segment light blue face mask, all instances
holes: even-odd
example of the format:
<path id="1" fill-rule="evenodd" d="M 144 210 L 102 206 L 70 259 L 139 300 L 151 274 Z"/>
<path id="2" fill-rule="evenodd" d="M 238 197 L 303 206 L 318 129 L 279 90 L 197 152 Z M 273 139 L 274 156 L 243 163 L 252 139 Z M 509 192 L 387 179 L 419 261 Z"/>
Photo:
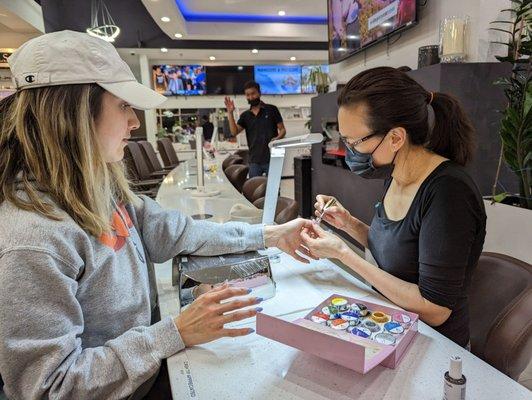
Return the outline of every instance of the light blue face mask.
<path id="1" fill-rule="evenodd" d="M 384 140 L 386 135 L 383 138 L 371 153 L 362 153 L 353 148 L 346 143 L 346 152 L 345 161 L 350 170 L 360 176 L 367 179 L 386 179 L 390 178 L 394 168 L 394 161 L 397 154 L 396 152 L 391 163 L 381 166 L 376 167 L 373 163 L 373 154 Z"/>

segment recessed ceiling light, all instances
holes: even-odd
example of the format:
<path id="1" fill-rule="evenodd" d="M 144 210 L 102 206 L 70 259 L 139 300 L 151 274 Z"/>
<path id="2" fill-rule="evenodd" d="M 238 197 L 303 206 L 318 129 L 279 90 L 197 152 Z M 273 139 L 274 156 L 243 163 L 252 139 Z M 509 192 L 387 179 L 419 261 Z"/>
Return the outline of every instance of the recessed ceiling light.
<path id="1" fill-rule="evenodd" d="M 339 50 L 337 51 L 344 52 L 347 50 L 345 48 L 341 47 L 337 49 Z"/>
<path id="2" fill-rule="evenodd" d="M 357 35 L 348 35 L 347 38 L 349 39 L 354 39 L 352 40 L 357 39 L 360 37 Z"/>
<path id="3" fill-rule="evenodd" d="M 392 23 L 390 22 L 386 22 L 382 24 L 383 27 L 387 27 L 392 26 Z"/>
<path id="4" fill-rule="evenodd" d="M 290 61 L 296 61 L 296 57 L 295 56 L 291 56 L 290 59 Z"/>
<path id="5" fill-rule="evenodd" d="M 159 49 L 162 50 L 160 51 L 164 53 L 168 52 L 168 49 L 163 47 L 164 48 Z"/>
<path id="6" fill-rule="evenodd" d="M 238 66 L 237 70 L 238 69 L 239 70 L 243 70 L 243 66 Z"/>
<path id="7" fill-rule="evenodd" d="M 254 54 L 256 54 L 260 51 L 257 49 L 253 49 L 250 51 Z"/>
<path id="8" fill-rule="evenodd" d="M 180 33 L 176 33 L 173 35 L 177 38 L 182 38 L 183 36 L 184 35 Z"/>
<path id="9" fill-rule="evenodd" d="M 281 11 L 278 11 L 278 15 L 281 16 L 285 16 L 286 14 L 287 13 L 283 10 L 279 10 Z"/>
<path id="10" fill-rule="evenodd" d="M 163 16 L 162 18 L 161 16 L 161 21 L 164 22 L 169 22 L 170 20 L 170 18 L 165 16 Z"/>
<path id="11" fill-rule="evenodd" d="M 213 61 L 217 59 L 216 58 L 215 56 L 211 56 L 210 55 L 209 60 Z"/>

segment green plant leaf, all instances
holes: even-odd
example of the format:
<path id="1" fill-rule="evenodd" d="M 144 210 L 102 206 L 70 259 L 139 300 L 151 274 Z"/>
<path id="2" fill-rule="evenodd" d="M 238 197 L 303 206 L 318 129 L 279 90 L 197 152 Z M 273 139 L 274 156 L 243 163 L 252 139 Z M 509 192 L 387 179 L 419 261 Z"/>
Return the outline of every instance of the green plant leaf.
<path id="1" fill-rule="evenodd" d="M 523 163 L 525 166 L 529 163 L 532 163 L 532 151 L 528 153 L 525 158 Z"/>
<path id="2" fill-rule="evenodd" d="M 495 21 L 491 21 L 490 24 L 504 23 L 505 24 L 512 24 L 513 26 L 514 22 L 515 21 L 506 21 L 502 20 L 502 21 L 497 20 Z"/>
<path id="3" fill-rule="evenodd" d="M 500 31 L 508 34 L 512 36 L 513 38 L 513 33 L 514 32 L 503 29 L 499 28 L 488 28 L 491 30 L 496 31 Z"/>
<path id="4" fill-rule="evenodd" d="M 508 195 L 508 193 L 504 192 L 499 194 L 498 194 L 492 197 L 492 199 L 494 202 L 501 203 Z"/>
<path id="5" fill-rule="evenodd" d="M 505 85 L 510 84 L 510 82 L 509 78 L 505 77 L 500 77 L 502 78 L 497 78 L 494 82 L 493 81 L 494 85 Z"/>
<path id="6" fill-rule="evenodd" d="M 514 47 L 512 43 L 496 41 L 492 41 L 491 43 L 495 44 L 499 44 L 508 46 L 511 49 L 515 48 Z"/>
<path id="7" fill-rule="evenodd" d="M 525 119 L 529 117 L 528 116 L 532 108 L 532 92 L 531 90 L 527 90 L 524 94 L 523 109 L 523 114 L 525 118 Z"/>
<path id="8" fill-rule="evenodd" d="M 512 153 L 515 153 L 517 148 L 516 145 L 515 139 L 512 134 L 511 132 L 505 131 L 501 131 L 501 139 L 505 147 L 505 151 Z"/>

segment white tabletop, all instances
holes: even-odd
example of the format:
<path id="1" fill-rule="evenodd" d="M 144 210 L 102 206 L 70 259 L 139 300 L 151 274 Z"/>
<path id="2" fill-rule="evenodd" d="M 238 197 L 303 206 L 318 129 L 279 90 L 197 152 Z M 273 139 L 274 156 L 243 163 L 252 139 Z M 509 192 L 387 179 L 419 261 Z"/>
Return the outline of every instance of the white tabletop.
<path id="1" fill-rule="evenodd" d="M 419 332 L 396 370 L 378 366 L 367 374 L 363 375 L 255 334 L 240 338 L 227 338 L 185 350 L 169 358 L 168 365 L 174 399 L 388 399 L 441 399 L 443 392 L 443 375 L 448 368 L 450 355 L 462 356 L 464 373 L 467 379 L 467 399 L 530 399 L 530 391 L 420 321 Z M 333 293 L 359 298 L 370 296 L 373 302 L 391 305 L 367 286 L 329 260 L 314 261 L 307 265 L 298 262 L 283 254 L 280 261 L 271 265 L 277 285 L 277 296 L 262 303 L 265 312 L 291 321 L 303 316 L 315 306 Z M 208 212 L 215 215 L 212 221 L 227 222 L 229 209 L 236 203 L 249 204 L 225 179 L 221 170 L 205 178 L 206 186 L 223 192 L 220 197 L 204 199 L 193 198 L 182 188 L 195 184 L 195 178 L 186 165 L 181 165 L 163 182 L 157 199 L 164 207 L 178 209 L 188 214 Z M 155 266 L 162 316 L 175 315 L 178 309 L 178 291 L 171 286 L 171 262 Z M 255 327 L 254 318 L 236 325 Z"/>

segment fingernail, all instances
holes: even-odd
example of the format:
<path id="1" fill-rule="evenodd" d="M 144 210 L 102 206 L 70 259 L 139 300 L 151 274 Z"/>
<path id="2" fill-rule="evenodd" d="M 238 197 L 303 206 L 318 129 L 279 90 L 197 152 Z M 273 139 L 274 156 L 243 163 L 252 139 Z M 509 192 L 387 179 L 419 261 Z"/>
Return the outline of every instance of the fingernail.
<path id="1" fill-rule="evenodd" d="M 247 290 L 247 294 L 250 294 L 252 291 L 252 289 L 250 288 L 248 289 Z"/>
<path id="2" fill-rule="evenodd" d="M 248 330 L 248 334 L 254 333 L 256 331 L 254 329 L 250 328 Z"/>
<path id="3" fill-rule="evenodd" d="M 259 303 L 263 301 L 264 299 L 261 297 L 257 297 L 256 299 L 256 303 Z"/>
<path id="4" fill-rule="evenodd" d="M 263 310 L 263 308 L 262 307 L 258 307 L 254 310 L 256 310 L 256 312 L 262 312 Z"/>

